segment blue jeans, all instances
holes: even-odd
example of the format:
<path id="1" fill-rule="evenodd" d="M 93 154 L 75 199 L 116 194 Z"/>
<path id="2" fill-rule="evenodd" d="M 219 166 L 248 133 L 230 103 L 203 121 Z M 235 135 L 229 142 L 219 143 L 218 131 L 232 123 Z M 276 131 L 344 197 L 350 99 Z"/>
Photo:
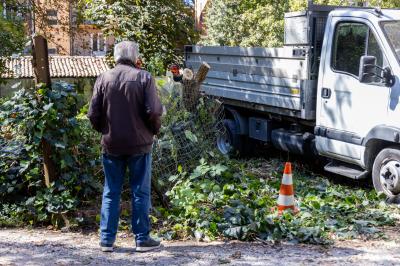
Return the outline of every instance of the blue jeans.
<path id="1" fill-rule="evenodd" d="M 103 154 L 103 164 L 105 176 L 105 181 L 102 202 L 100 227 L 101 233 L 101 244 L 110 245 L 115 242 L 119 219 L 121 191 L 125 177 L 126 169 L 129 168 L 129 180 L 132 196 L 132 211 L 131 216 L 132 230 L 136 237 L 136 242 L 142 242 L 149 239 L 150 226 L 149 215 L 151 197 L 151 153 L 142 155 L 126 156 L 115 156 Z"/>

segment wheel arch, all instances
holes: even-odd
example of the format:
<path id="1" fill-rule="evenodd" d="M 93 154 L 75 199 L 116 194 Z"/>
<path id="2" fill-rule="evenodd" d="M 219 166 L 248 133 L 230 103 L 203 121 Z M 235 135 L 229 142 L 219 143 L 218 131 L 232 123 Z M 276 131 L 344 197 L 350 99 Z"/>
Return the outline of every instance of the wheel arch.
<path id="1" fill-rule="evenodd" d="M 365 146 L 364 160 L 366 168 L 371 171 L 376 157 L 379 153 L 381 151 L 384 149 L 392 146 L 400 148 L 400 128 L 389 126 L 384 125 L 380 125 L 373 128 L 366 136 L 363 141 L 363 146 Z"/>
<path id="2" fill-rule="evenodd" d="M 225 112 L 226 118 L 230 118 L 234 120 L 238 129 L 238 133 L 241 135 L 247 135 L 249 134 L 249 130 L 248 119 L 247 117 L 239 113 L 239 111 L 238 111 L 232 107 L 228 106 L 225 106 Z"/>
<path id="3" fill-rule="evenodd" d="M 380 139 L 370 139 L 365 146 L 364 158 L 365 166 L 367 170 L 372 170 L 374 162 L 374 161 L 377 156 L 383 149 L 395 146 L 395 143 L 388 141 Z M 399 147 L 400 149 L 400 144 Z"/>

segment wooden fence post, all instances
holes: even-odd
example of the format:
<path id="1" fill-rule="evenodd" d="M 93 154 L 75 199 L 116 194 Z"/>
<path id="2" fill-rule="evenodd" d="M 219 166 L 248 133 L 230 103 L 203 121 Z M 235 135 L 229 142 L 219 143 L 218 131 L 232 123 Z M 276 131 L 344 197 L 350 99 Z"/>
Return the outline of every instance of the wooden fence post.
<path id="1" fill-rule="evenodd" d="M 35 76 L 35 83 L 38 84 L 42 83 L 51 89 L 50 68 L 49 64 L 47 40 L 43 36 L 37 35 L 32 38 L 32 52 L 33 58 L 32 63 Z M 43 137 L 41 142 L 43 155 L 44 167 L 45 183 L 48 188 L 51 182 L 55 179 L 56 173 L 55 169 L 54 164 L 51 159 L 51 145 Z"/>
<path id="2" fill-rule="evenodd" d="M 43 83 L 51 89 L 50 69 L 49 65 L 47 40 L 41 35 L 33 36 L 32 47 L 33 61 L 32 61 L 36 84 Z"/>

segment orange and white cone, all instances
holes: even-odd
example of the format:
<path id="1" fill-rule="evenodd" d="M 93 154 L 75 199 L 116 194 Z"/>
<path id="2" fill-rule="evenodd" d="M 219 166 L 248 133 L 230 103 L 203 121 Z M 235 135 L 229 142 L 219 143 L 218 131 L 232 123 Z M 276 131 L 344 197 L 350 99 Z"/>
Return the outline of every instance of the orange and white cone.
<path id="1" fill-rule="evenodd" d="M 284 172 L 280 188 L 279 196 L 278 198 L 277 205 L 278 213 L 281 214 L 284 210 L 291 209 L 292 209 L 294 213 L 300 212 L 296 205 L 294 195 L 294 191 L 292 173 L 292 169 L 291 164 L 292 163 L 288 162 L 285 165 Z"/>

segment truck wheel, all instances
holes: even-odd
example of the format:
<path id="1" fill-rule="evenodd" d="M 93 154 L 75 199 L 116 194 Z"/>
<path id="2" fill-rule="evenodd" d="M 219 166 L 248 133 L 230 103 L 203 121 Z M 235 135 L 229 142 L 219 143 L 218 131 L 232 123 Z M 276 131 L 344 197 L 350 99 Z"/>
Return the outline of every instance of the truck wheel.
<path id="1" fill-rule="evenodd" d="M 225 128 L 224 132 L 221 132 L 217 139 L 217 146 L 220 152 L 225 155 L 230 155 L 234 154 L 235 150 L 240 152 L 241 148 L 241 137 L 237 132 L 237 127 L 235 121 L 231 119 L 225 119 L 223 122 L 224 128 Z"/>
<path id="2" fill-rule="evenodd" d="M 393 197 L 400 194 L 400 150 L 393 148 L 386 148 L 381 151 L 376 158 L 374 162 L 372 174 L 373 182 L 376 191 L 385 193 L 389 197 Z"/>

